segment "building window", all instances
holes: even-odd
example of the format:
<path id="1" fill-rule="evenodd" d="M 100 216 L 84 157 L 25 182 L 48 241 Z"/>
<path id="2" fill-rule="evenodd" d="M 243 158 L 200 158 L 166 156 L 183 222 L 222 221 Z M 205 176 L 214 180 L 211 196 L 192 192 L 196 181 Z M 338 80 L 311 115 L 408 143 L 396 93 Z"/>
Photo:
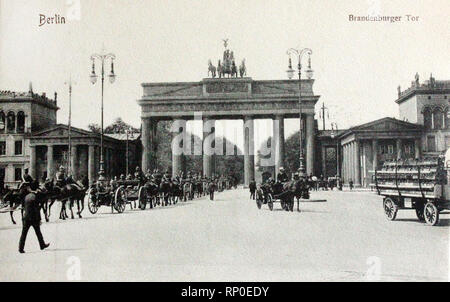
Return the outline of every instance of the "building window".
<path id="1" fill-rule="evenodd" d="M 15 178 L 14 176 L 15 181 L 21 181 L 22 179 L 22 169 L 21 167 L 17 167 L 14 169 L 15 173 Z"/>
<path id="2" fill-rule="evenodd" d="M 427 129 L 432 129 L 432 115 L 430 110 L 428 109 L 430 108 L 425 108 L 423 112 L 424 126 Z"/>
<path id="3" fill-rule="evenodd" d="M 430 152 L 435 152 L 436 150 L 435 136 L 427 136 L 427 151 Z"/>
<path id="4" fill-rule="evenodd" d="M 2 131 L 2 133 L 5 129 L 5 113 L 2 111 L 0 111 L 0 131 Z"/>
<path id="5" fill-rule="evenodd" d="M 433 123 L 434 129 L 443 129 L 443 120 L 444 118 L 443 111 L 439 108 L 433 112 Z"/>
<path id="6" fill-rule="evenodd" d="M 22 155 L 22 141 L 15 141 L 15 155 Z"/>
<path id="7" fill-rule="evenodd" d="M 17 115 L 17 132 L 20 133 L 24 133 L 25 129 L 25 115 L 23 111 L 19 111 Z"/>
<path id="8" fill-rule="evenodd" d="M 0 155 L 6 155 L 6 141 L 0 141 Z"/>
<path id="9" fill-rule="evenodd" d="M 394 149 L 393 145 L 389 145 L 387 146 L 388 148 L 388 154 L 393 154 L 394 153 Z"/>
<path id="10" fill-rule="evenodd" d="M 15 130 L 15 116 L 14 112 L 9 112 L 7 116 L 7 128 L 8 132 L 14 132 Z"/>

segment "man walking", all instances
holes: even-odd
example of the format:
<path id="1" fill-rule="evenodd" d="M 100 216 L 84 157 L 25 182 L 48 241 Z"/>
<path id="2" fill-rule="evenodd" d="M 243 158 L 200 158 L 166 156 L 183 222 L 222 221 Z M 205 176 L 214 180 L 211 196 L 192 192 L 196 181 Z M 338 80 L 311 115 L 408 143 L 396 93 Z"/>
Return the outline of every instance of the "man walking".
<path id="1" fill-rule="evenodd" d="M 37 236 L 41 250 L 47 248 L 50 244 L 48 243 L 46 244 L 43 238 L 40 228 L 40 219 L 41 221 L 40 212 L 39 201 L 36 193 L 31 193 L 26 195 L 24 202 L 23 216 L 22 223 L 22 233 L 20 238 L 19 247 L 19 253 L 25 253 L 24 248 L 27 235 L 29 228 L 33 227 Z M 34 190 L 37 188 L 30 188 Z"/>
<path id="2" fill-rule="evenodd" d="M 249 184 L 250 196 L 251 199 L 255 200 L 256 184 L 255 180 L 253 179 L 252 179 Z"/>
<path id="3" fill-rule="evenodd" d="M 210 195 L 210 199 L 211 201 L 214 200 L 214 192 L 216 188 L 216 185 L 214 180 L 212 178 L 208 186 L 208 190 Z"/>

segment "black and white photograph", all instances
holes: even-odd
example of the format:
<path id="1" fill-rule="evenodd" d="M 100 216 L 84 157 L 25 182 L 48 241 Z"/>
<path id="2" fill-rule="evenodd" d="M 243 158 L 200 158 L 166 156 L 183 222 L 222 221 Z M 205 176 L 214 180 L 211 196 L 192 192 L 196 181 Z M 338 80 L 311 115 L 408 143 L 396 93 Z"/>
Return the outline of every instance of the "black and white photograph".
<path id="1" fill-rule="evenodd" d="M 0 0 L 0 282 L 181 282 L 182 287 L 172 293 L 179 297 L 274 297 L 273 282 L 449 282 L 450 272 L 450 9 L 449 0 L 139 0 Z M 253 282 L 252 286 L 237 286 L 235 282 Z M 214 281 L 221 286 L 202 286 Z"/>

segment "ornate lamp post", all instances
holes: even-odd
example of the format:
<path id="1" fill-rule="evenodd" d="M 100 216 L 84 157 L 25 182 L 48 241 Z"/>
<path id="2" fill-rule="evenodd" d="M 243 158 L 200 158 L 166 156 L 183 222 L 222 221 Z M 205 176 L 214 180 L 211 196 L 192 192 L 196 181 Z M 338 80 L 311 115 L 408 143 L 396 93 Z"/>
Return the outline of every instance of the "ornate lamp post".
<path id="1" fill-rule="evenodd" d="M 303 137 L 302 133 L 303 129 L 302 116 L 302 104 L 301 89 L 302 91 L 301 82 L 301 70 L 302 66 L 301 63 L 303 56 L 307 53 L 309 57 L 308 60 L 308 68 L 306 71 L 307 78 L 311 79 L 313 75 L 313 71 L 311 68 L 311 60 L 310 55 L 312 54 L 312 50 L 308 48 L 304 48 L 300 50 L 291 48 L 286 51 L 289 57 L 289 63 L 287 73 L 289 79 L 292 79 L 294 74 L 294 70 L 292 67 L 291 54 L 298 56 L 298 66 L 299 88 L 299 107 L 300 129 L 299 135 L 300 137 L 299 141 L 300 143 L 299 170 L 299 174 L 302 176 L 305 176 L 305 170 L 303 150 Z"/>
<path id="2" fill-rule="evenodd" d="M 68 126 L 68 173 L 73 176 L 74 174 L 74 170 L 73 172 L 74 167 L 72 167 L 71 162 L 72 156 L 71 151 L 72 153 L 71 146 L 71 103 L 72 89 L 72 85 L 77 83 L 72 81 L 71 77 L 70 77 L 68 82 L 65 82 L 66 86 L 67 84 L 69 88 L 69 107 Z"/>
<path id="3" fill-rule="evenodd" d="M 128 176 L 129 172 L 129 139 L 134 139 L 134 138 L 132 130 L 128 129 L 125 130 L 126 134 L 126 176 Z"/>
<path id="4" fill-rule="evenodd" d="M 92 71 L 90 77 L 91 84 L 95 84 L 97 80 L 97 76 L 95 73 L 95 59 L 100 60 L 101 64 L 101 142 L 100 161 L 99 180 L 104 180 L 105 178 L 104 164 L 103 149 L 103 134 L 104 128 L 103 115 L 103 111 L 104 105 L 103 107 L 104 85 L 104 64 L 106 59 L 111 59 L 111 71 L 109 75 L 109 80 L 111 84 L 115 81 L 114 67 L 114 63 L 115 55 L 111 53 L 106 53 L 104 48 L 100 54 L 96 53 L 91 55 L 92 65 Z"/>
<path id="5" fill-rule="evenodd" d="M 336 172 L 337 180 L 337 185 L 339 189 L 340 191 L 341 189 L 340 182 L 341 184 L 340 175 L 340 164 L 339 145 L 339 141 L 337 141 L 336 144 L 336 160 L 337 174 Z M 338 127 L 337 123 L 333 122 L 331 124 L 332 131 L 331 134 L 331 138 L 333 139 L 338 136 Z"/>

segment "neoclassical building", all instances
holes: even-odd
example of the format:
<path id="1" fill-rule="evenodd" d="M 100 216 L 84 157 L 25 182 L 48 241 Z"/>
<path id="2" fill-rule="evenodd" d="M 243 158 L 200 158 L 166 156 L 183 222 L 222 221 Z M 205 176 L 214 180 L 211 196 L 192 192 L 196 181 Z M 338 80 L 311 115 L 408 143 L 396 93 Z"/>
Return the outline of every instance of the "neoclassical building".
<path id="1" fill-rule="evenodd" d="M 63 124 L 57 124 L 57 93 L 52 100 L 44 93 L 40 95 L 34 93 L 30 83 L 29 92 L 0 91 L 0 175 L 6 184 L 14 187 L 20 182 L 24 169 L 28 168 L 31 175 L 40 179 L 44 176 L 53 177 L 60 166 L 72 166 L 75 179 L 80 179 L 87 175 L 90 181 L 95 180 L 98 174 L 100 153 L 100 135 L 95 133 L 71 126 L 71 150 L 69 159 L 68 145 L 68 126 Z M 117 175 L 125 172 L 126 145 L 130 153 L 128 153 L 130 170 L 139 164 L 135 156 L 140 156 L 140 141 L 138 135 L 126 143 L 125 135 L 104 135 L 104 154 L 106 171 L 108 176 Z"/>
<path id="2" fill-rule="evenodd" d="M 352 180 L 356 186 L 369 186 L 373 181 L 374 170 L 382 165 L 384 161 L 406 158 L 420 158 L 424 156 L 435 156 L 444 153 L 450 146 L 450 118 L 449 113 L 450 81 L 437 81 L 432 76 L 421 84 L 417 73 L 410 87 L 403 91 L 398 86 L 398 97 L 395 101 L 399 106 L 399 119 L 389 118 L 384 118 L 347 129 L 338 136 L 341 155 L 341 175 L 345 184 Z"/>

